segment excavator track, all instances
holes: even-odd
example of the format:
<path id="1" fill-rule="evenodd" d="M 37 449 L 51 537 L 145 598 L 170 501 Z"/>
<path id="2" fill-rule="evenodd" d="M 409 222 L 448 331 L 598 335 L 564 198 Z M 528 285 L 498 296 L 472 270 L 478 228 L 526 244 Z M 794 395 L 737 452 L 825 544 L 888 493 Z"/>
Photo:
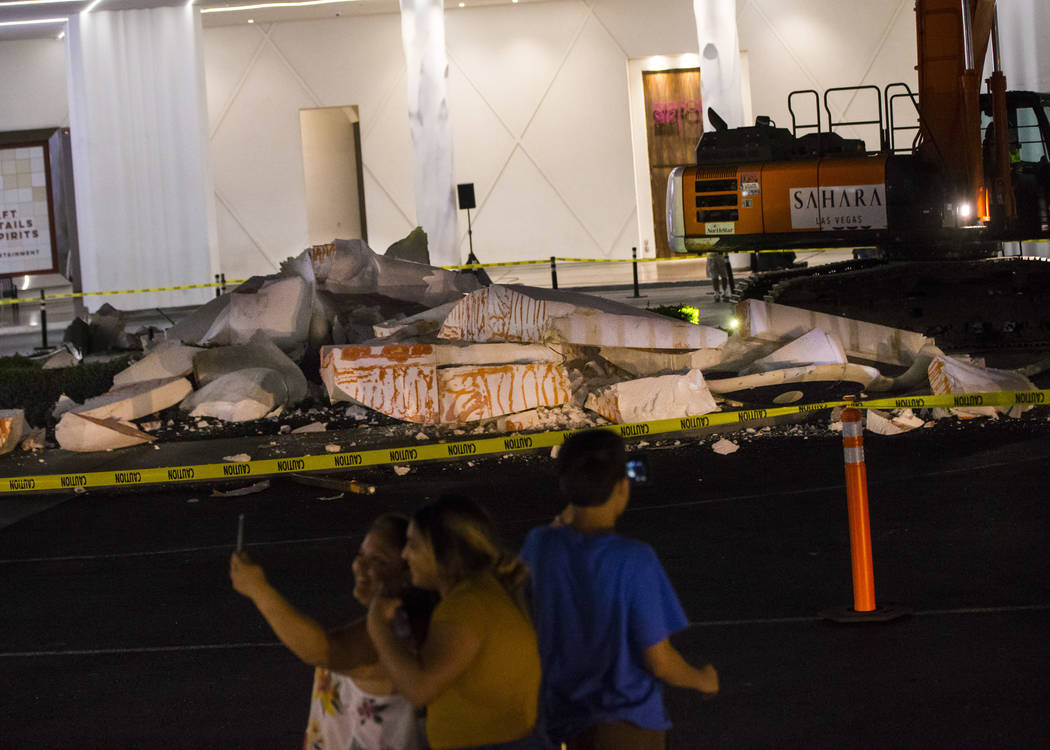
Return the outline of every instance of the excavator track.
<path id="1" fill-rule="evenodd" d="M 993 258 L 965 261 L 890 262 L 877 260 L 850 261 L 811 268 L 798 268 L 756 274 L 738 285 L 737 296 L 741 299 L 752 298 L 916 331 L 931 337 L 945 350 L 970 352 L 1005 349 L 1050 349 L 1050 258 Z"/>

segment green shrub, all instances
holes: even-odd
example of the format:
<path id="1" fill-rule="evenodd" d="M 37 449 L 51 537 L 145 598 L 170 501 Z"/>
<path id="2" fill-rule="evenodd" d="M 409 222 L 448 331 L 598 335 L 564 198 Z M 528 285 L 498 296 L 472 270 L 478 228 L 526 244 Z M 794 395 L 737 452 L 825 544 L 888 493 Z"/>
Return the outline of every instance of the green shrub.
<path id="1" fill-rule="evenodd" d="M 130 354 L 105 362 L 83 362 L 73 367 L 45 370 L 37 363 L 25 357 L 17 356 L 0 358 L 0 409 L 24 409 L 27 422 L 34 426 L 45 426 L 51 424 L 51 410 L 62 393 L 79 402 L 106 392 L 111 388 L 114 375 L 127 367 L 130 361 Z"/>

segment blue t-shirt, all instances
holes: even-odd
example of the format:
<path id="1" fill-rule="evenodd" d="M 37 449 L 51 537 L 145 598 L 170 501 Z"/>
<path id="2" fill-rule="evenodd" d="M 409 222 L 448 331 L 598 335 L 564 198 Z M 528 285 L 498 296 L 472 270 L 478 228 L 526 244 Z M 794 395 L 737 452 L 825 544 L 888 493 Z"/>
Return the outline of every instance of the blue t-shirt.
<path id="1" fill-rule="evenodd" d="M 538 527 L 529 532 L 520 555 L 532 568 L 533 611 L 543 670 L 542 707 L 546 731 L 557 743 L 594 724 L 627 720 L 646 729 L 669 729 L 671 724 L 662 700 L 662 684 L 645 668 L 643 651 L 688 626 L 688 620 L 653 549 L 649 545 L 613 534 L 586 535 L 568 527 Z"/>

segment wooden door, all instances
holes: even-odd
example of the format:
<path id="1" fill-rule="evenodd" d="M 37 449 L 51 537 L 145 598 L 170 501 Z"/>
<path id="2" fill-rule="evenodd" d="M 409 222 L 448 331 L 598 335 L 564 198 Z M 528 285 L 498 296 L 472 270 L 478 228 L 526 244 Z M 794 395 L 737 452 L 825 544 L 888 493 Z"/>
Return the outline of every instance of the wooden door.
<path id="1" fill-rule="evenodd" d="M 694 164 L 695 148 L 703 132 L 703 123 L 700 90 L 700 68 L 660 71 L 643 71 L 643 85 L 654 225 L 657 258 L 671 256 L 666 237 L 665 203 L 667 179 L 674 166 Z"/>

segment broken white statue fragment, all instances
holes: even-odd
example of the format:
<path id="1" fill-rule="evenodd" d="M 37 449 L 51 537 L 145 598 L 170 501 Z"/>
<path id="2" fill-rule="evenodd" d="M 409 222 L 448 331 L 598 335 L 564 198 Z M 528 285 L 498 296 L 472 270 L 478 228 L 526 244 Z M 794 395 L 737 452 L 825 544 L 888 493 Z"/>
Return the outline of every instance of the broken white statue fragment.
<path id="1" fill-rule="evenodd" d="M 719 410 L 699 370 L 692 370 L 682 376 L 676 374 L 625 381 L 596 390 L 587 397 L 585 407 L 616 423 L 633 423 L 661 419 L 697 416 Z"/>
<path id="2" fill-rule="evenodd" d="M 8 453 L 16 447 L 22 439 L 25 428 L 24 409 L 12 409 L 10 410 L 0 410 L 0 454 Z"/>
<path id="3" fill-rule="evenodd" d="M 439 333 L 439 338 L 478 342 L 497 341 L 542 343 L 550 341 L 593 346 L 691 350 L 718 347 L 726 341 L 728 334 L 718 329 L 696 325 L 589 295 L 515 285 L 493 285 L 469 294 L 449 312 Z"/>
<path id="4" fill-rule="evenodd" d="M 601 357 L 627 372 L 638 377 L 644 377 L 667 373 L 693 369 L 703 370 L 717 365 L 722 359 L 722 348 L 708 348 L 689 351 L 645 349 L 618 347 L 601 347 L 599 353 Z"/>
<path id="5" fill-rule="evenodd" d="M 55 427 L 55 437 L 61 448 L 72 451 L 81 452 L 100 451 L 127 447 L 154 441 L 154 437 L 137 429 L 132 425 L 114 418 L 101 419 L 82 414 L 66 412 Z"/>
<path id="6" fill-rule="evenodd" d="M 376 254 L 366 243 L 359 239 L 345 240 L 337 239 L 333 243 L 305 250 L 310 260 L 318 289 L 335 294 L 374 294 L 433 307 L 457 300 L 466 293 L 481 287 L 476 276 Z"/>
<path id="7" fill-rule="evenodd" d="M 520 364 L 482 365 L 442 368 L 437 371 L 440 421 L 445 424 L 458 424 L 490 418 L 543 406 L 556 406 L 567 403 L 571 395 L 568 374 L 564 365 L 546 362 Z"/>
<path id="8" fill-rule="evenodd" d="M 163 341 L 148 352 L 144 357 L 113 377 L 113 385 L 118 388 L 135 383 L 186 376 L 192 372 L 194 356 L 203 350 L 198 348 L 186 346 L 177 341 Z"/>
<path id="9" fill-rule="evenodd" d="M 736 377 L 706 380 L 711 393 L 745 403 L 773 404 L 783 406 L 801 402 L 808 403 L 842 399 L 845 395 L 856 395 L 865 390 L 872 381 L 879 377 L 879 371 L 871 367 L 848 363 L 839 365 L 810 365 L 803 367 L 795 367 Z"/>
<path id="10" fill-rule="evenodd" d="M 372 346 L 323 347 L 321 355 L 321 376 L 332 402 L 350 400 L 398 419 L 425 424 L 466 422 L 541 406 L 564 404 L 569 396 L 568 377 L 558 354 L 546 347 L 505 344 L 460 345 L 456 344 L 389 344 Z"/>
<path id="11" fill-rule="evenodd" d="M 924 420 L 914 415 L 911 409 L 904 409 L 893 412 L 887 412 L 875 409 L 865 409 L 866 420 L 865 428 L 874 433 L 888 436 L 900 434 L 921 427 L 925 424 Z"/>
<path id="12" fill-rule="evenodd" d="M 132 421 L 155 413 L 179 403 L 193 390 L 188 378 L 180 377 L 171 378 L 134 383 L 120 388 L 116 388 L 102 395 L 89 399 L 79 406 L 72 408 L 76 413 L 98 419 L 114 418 L 119 420 Z"/>
<path id="13" fill-rule="evenodd" d="M 741 372 L 741 375 L 809 365 L 845 364 L 847 359 L 844 349 L 836 337 L 818 328 L 815 328 L 768 355 L 756 360 Z"/>
<path id="14" fill-rule="evenodd" d="M 204 386 L 224 375 L 248 368 L 263 368 L 277 371 L 282 375 L 287 393 L 287 399 L 278 405 L 295 405 L 306 397 L 308 388 L 306 379 L 300 367 L 268 339 L 264 333 L 258 331 L 246 344 L 212 348 L 200 351 L 193 361 L 193 370 L 198 384 Z"/>
<path id="15" fill-rule="evenodd" d="M 211 417 L 230 422 L 240 422 L 263 418 L 277 405 L 286 402 L 288 395 L 283 375 L 275 370 L 264 368 L 248 368 L 220 376 L 185 399 L 179 407 L 193 417 Z"/>
<path id="16" fill-rule="evenodd" d="M 930 362 L 928 373 L 932 392 L 937 395 L 951 394 L 956 395 L 988 393 L 1006 391 L 1033 391 L 1038 389 L 1027 377 L 1017 372 L 983 367 L 950 356 L 942 355 L 936 357 Z M 962 416 L 992 416 L 1000 414 L 1016 417 L 1032 408 L 1032 404 L 1022 404 L 998 406 L 984 406 L 979 396 L 957 399 L 959 406 L 951 411 Z"/>
<path id="17" fill-rule="evenodd" d="M 321 353 L 321 376 L 331 402 L 352 401 L 395 418 L 416 423 L 432 424 L 436 422 L 438 406 L 436 365 L 431 344 L 395 344 L 375 347 L 360 346 L 324 347 Z"/>
<path id="18" fill-rule="evenodd" d="M 780 341 L 794 339 L 813 329 L 818 328 L 834 336 L 851 358 L 909 367 L 924 347 L 935 342 L 920 333 L 764 301 L 749 299 L 741 302 L 738 307 L 742 312 L 741 337 Z"/>

